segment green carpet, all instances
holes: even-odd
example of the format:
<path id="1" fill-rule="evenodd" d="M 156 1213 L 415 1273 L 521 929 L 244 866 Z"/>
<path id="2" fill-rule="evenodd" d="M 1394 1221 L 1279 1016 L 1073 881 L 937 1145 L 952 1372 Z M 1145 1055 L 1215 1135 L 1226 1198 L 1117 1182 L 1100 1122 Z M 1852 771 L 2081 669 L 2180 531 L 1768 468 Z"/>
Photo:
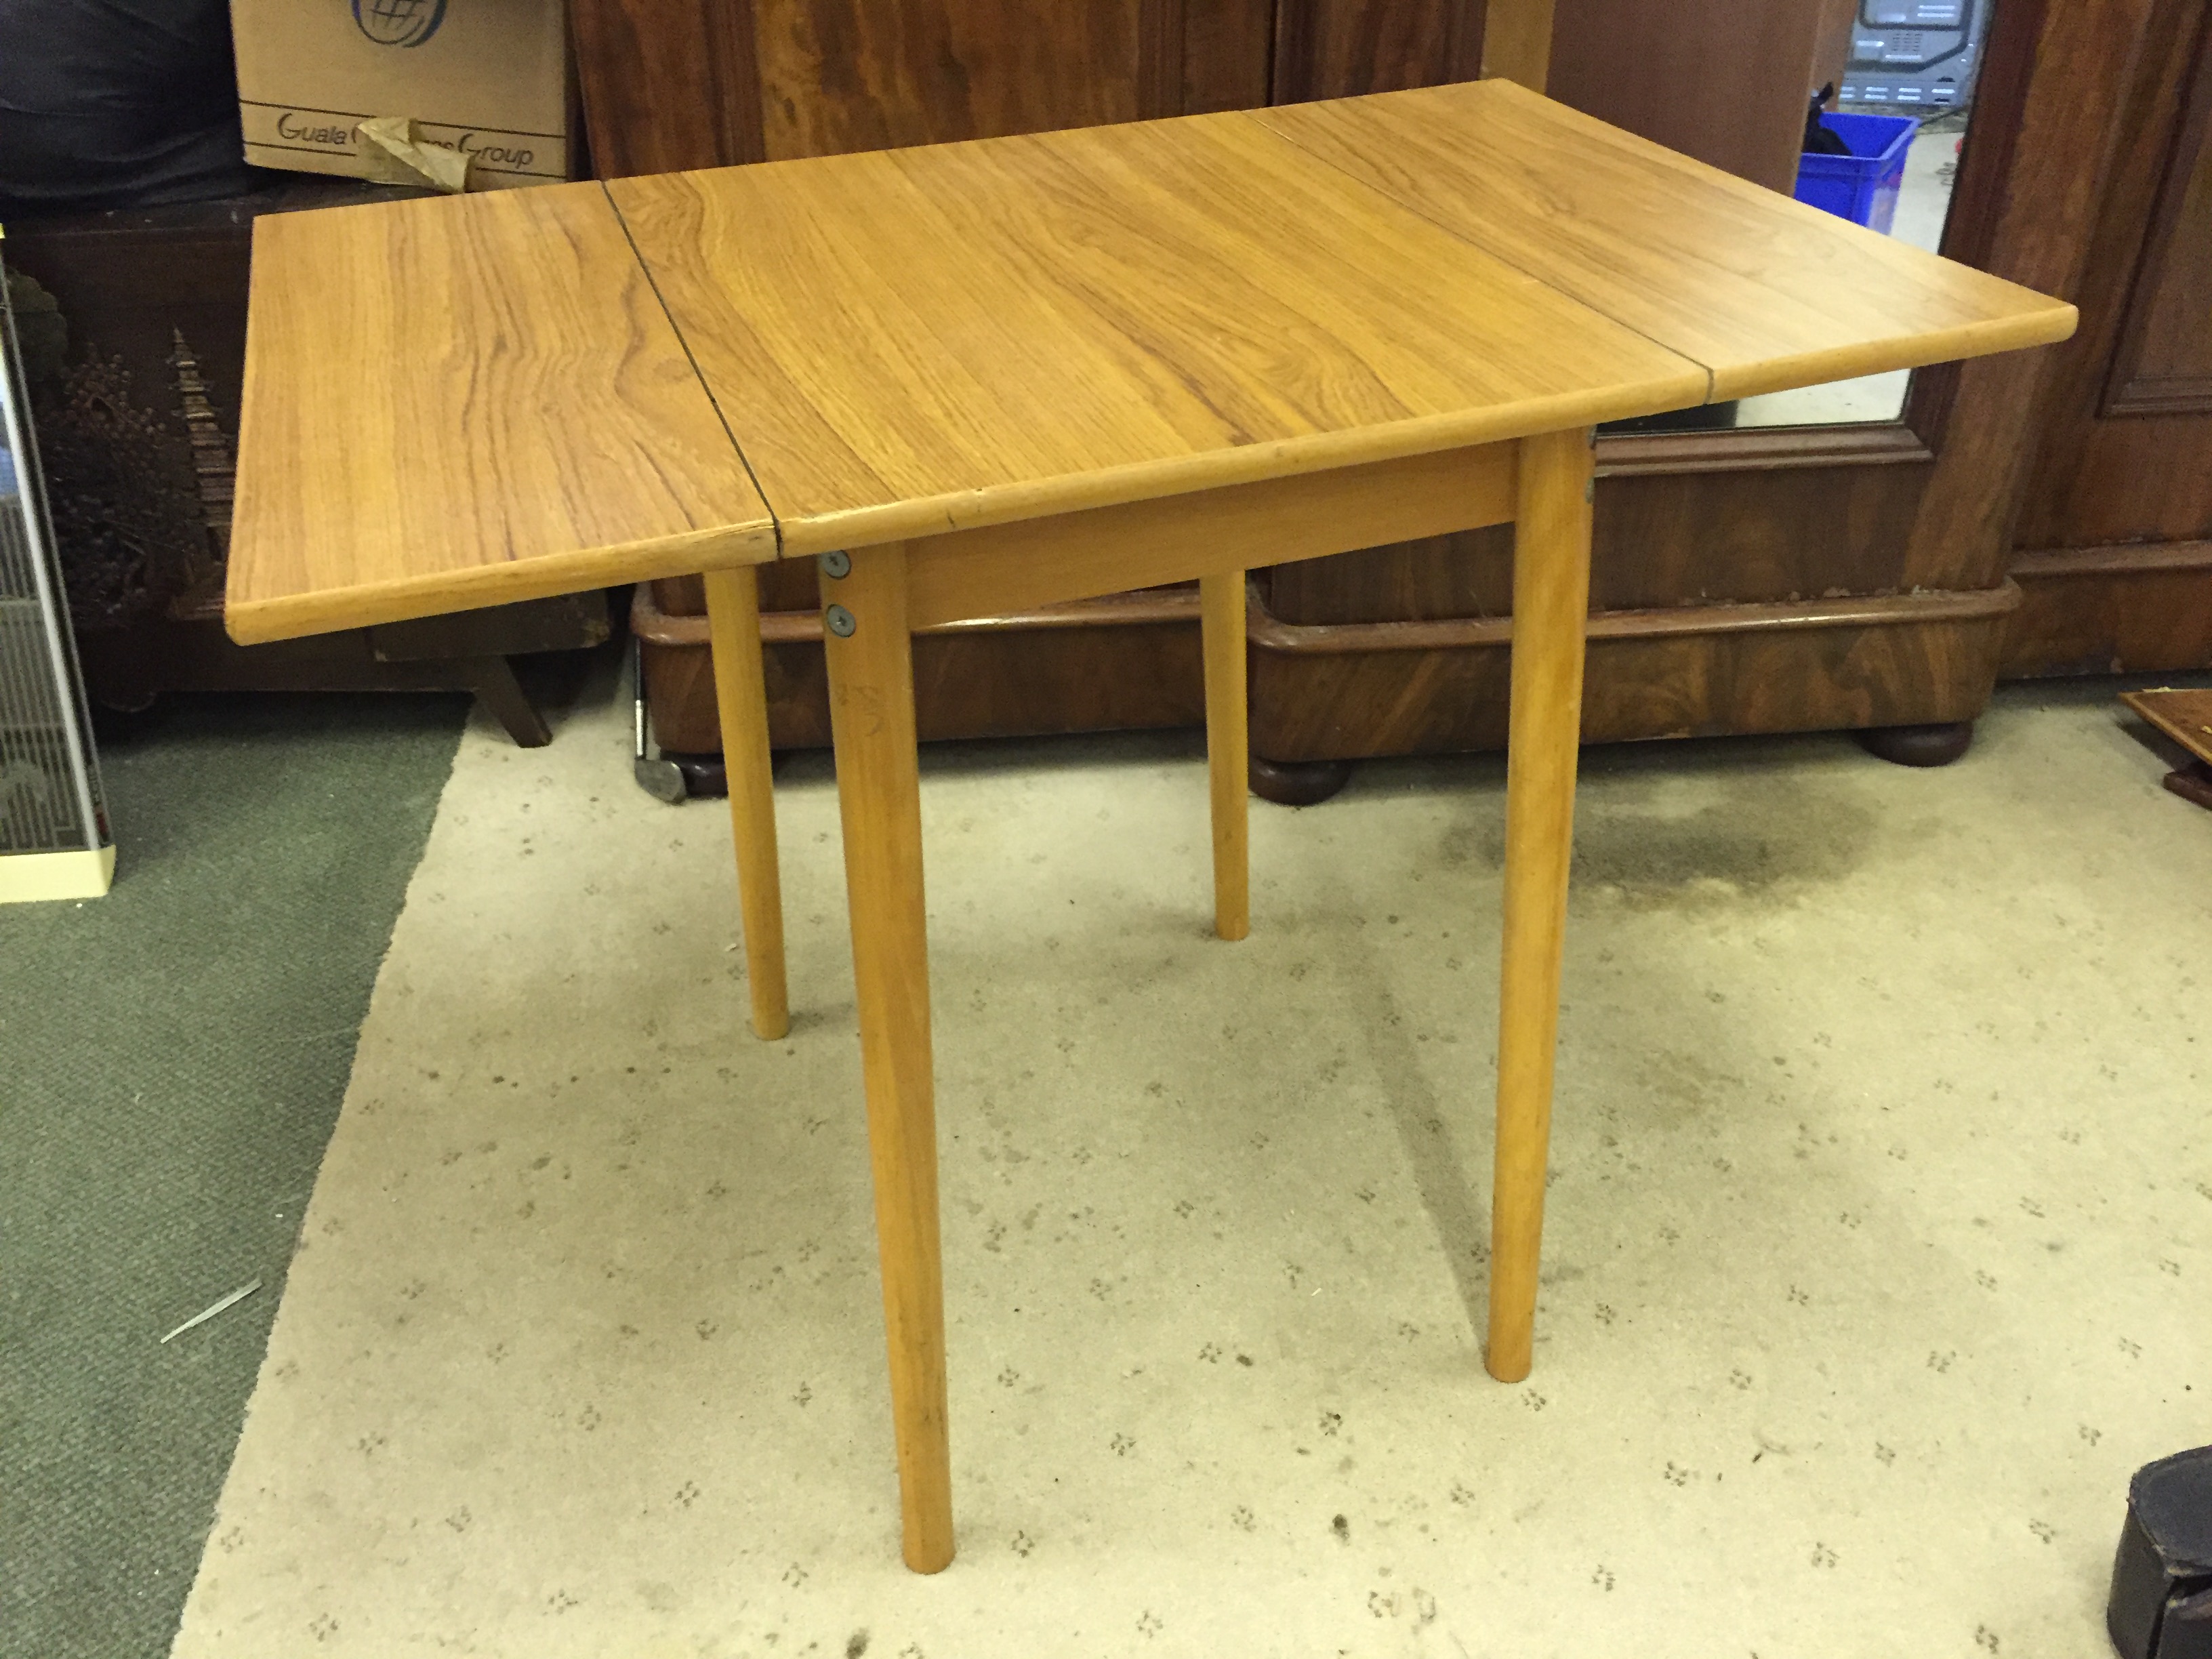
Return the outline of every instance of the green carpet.
<path id="1" fill-rule="evenodd" d="M 370 991 L 458 745 L 465 698 L 386 697 L 179 699 L 102 758 L 119 850 L 116 890 L 100 902 L 0 908 L 0 1655 L 8 1659 L 151 1659 L 167 1651 L 238 1436 L 307 1200 L 345 1088 Z M 241 1304 L 162 1346 L 162 1334 L 257 1276 L 262 1289 Z"/>

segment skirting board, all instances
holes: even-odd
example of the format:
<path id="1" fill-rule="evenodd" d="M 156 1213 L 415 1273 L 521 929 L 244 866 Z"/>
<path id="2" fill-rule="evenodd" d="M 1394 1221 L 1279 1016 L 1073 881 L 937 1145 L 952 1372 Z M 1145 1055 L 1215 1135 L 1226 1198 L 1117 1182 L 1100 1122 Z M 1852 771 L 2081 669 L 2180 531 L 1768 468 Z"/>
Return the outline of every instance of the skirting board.
<path id="1" fill-rule="evenodd" d="M 105 896 L 112 884 L 116 849 L 111 845 L 98 848 L 61 852 L 0 854 L 0 903 L 58 901 Z"/>

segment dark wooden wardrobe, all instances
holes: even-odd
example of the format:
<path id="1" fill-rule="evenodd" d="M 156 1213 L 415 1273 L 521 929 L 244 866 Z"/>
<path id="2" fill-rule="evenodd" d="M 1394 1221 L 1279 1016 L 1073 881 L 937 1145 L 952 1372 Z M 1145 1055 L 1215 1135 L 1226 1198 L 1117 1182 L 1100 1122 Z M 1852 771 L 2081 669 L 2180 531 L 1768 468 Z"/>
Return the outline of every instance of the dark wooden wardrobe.
<path id="1" fill-rule="evenodd" d="M 2134 64 L 2114 107 L 2114 151 L 2099 199 L 2078 336 L 2055 354 L 2054 389 L 2014 538 L 2014 574 L 2026 599 L 2008 632 L 2002 670 L 2007 676 L 2212 668 L 2212 8 L 2203 0 L 2159 0 L 2135 11 Z"/>
<path id="2" fill-rule="evenodd" d="M 2029 353 L 1918 374 L 1902 420 L 1861 426 L 1613 433 L 1601 439 L 1585 734 L 1592 739 L 1847 727 L 1888 732 L 1876 746 L 1903 759 L 1954 755 L 1989 697 L 2021 590 L 2008 577 L 2014 522 L 2051 353 Z M 1482 67 L 1485 15 L 1480 0 L 574 0 L 581 83 L 596 167 L 609 175 L 1298 100 L 1472 77 Z M 1323 792 L 1357 757 L 1497 746 L 1504 736 L 1510 532 L 1493 529 L 1255 571 L 1251 617 L 1251 730 L 1256 778 L 1266 793 Z M 2133 35 L 2160 5 L 2201 20 L 2205 0 L 2002 0 L 1962 162 L 1946 252 L 2053 293 L 2078 287 L 2113 139 L 2108 112 L 2140 76 Z M 1833 70 L 1835 0 L 1557 0 L 1548 90 L 1573 104 L 1767 185 L 1789 182 L 1807 93 Z M 918 708 L 926 737 L 1198 723 L 1200 708 L 1194 595 L 1167 589 L 961 628 L 918 642 Z M 659 740 L 672 750 L 716 748 L 700 595 L 680 581 L 644 593 L 637 613 Z M 775 742 L 783 746 L 828 740 L 811 568 L 771 570 L 764 591 Z"/>

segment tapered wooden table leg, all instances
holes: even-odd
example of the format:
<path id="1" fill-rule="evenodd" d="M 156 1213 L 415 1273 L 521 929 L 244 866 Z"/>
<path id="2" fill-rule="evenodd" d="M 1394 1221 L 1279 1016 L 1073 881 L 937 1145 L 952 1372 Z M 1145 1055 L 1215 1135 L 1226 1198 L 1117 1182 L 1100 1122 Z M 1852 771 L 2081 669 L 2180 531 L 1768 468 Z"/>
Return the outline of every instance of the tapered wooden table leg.
<path id="1" fill-rule="evenodd" d="M 1217 933 L 1224 940 L 1242 940 L 1249 933 L 1249 805 L 1248 696 L 1246 660 L 1246 575 L 1242 570 L 1200 578 L 1201 614 Z"/>
<path id="2" fill-rule="evenodd" d="M 933 1088 L 912 665 L 904 546 L 896 544 L 853 552 L 848 574 L 823 581 L 827 656 L 901 1496 L 904 1561 L 917 1572 L 939 1571 L 953 1556 Z"/>
<path id="3" fill-rule="evenodd" d="M 1487 1369 L 1499 1381 L 1520 1382 L 1531 1368 L 1579 731 L 1589 579 L 1591 453 L 1589 432 L 1577 429 L 1527 440 L 1521 444 L 1514 569 L 1504 903 Z"/>
<path id="4" fill-rule="evenodd" d="M 712 656 L 734 841 L 747 975 L 755 1032 L 765 1041 L 786 1036 L 789 1023 L 778 854 L 756 571 L 746 568 L 708 572 L 705 576 Z"/>

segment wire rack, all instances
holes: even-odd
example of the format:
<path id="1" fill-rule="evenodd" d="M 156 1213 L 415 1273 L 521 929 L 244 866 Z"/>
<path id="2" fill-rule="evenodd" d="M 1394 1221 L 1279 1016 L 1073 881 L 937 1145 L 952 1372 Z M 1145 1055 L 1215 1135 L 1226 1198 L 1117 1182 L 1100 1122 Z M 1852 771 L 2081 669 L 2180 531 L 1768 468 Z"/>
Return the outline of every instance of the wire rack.
<path id="1" fill-rule="evenodd" d="M 83 694 L 46 507 L 13 314 L 0 281 L 0 854 L 97 850 L 108 840 L 105 808 Z"/>

